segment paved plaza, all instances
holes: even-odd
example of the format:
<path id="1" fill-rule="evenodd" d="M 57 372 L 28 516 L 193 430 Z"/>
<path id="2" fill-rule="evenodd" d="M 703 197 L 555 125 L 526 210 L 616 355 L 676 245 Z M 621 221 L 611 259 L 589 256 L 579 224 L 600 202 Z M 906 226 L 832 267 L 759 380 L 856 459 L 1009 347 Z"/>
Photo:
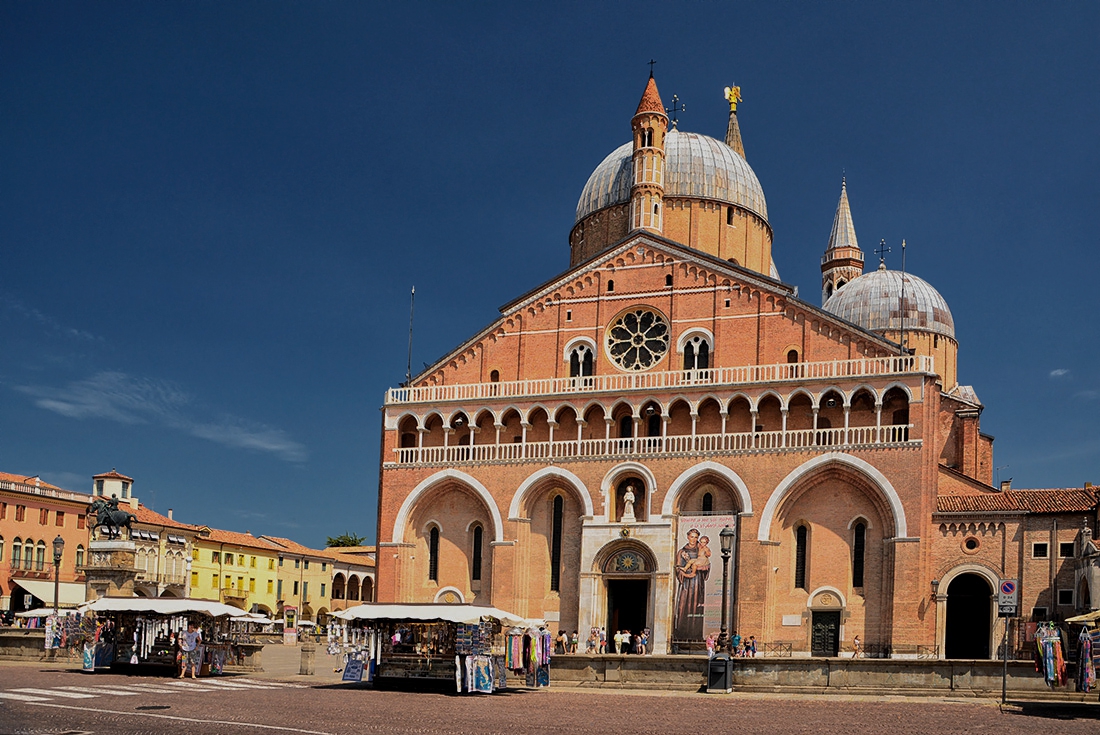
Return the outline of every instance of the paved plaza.
<path id="1" fill-rule="evenodd" d="M 746 733 L 934 733 L 995 732 L 1001 735 L 1020 733 L 1096 733 L 1100 727 L 1100 704 L 1012 703 L 1004 708 L 989 700 L 910 699 L 831 696 L 800 696 L 592 691 L 562 688 L 536 691 L 516 690 L 489 695 L 463 695 L 402 691 L 378 691 L 321 677 L 230 676 L 195 680 L 99 673 L 92 675 L 41 664 L 0 664 L 0 735 L 97 733 L 174 735 L 183 733 L 226 734 L 296 733 L 338 735 L 361 733 L 425 734 L 464 733 L 475 735 L 534 733 L 579 735 L 617 733 L 690 734 L 731 732 Z"/>

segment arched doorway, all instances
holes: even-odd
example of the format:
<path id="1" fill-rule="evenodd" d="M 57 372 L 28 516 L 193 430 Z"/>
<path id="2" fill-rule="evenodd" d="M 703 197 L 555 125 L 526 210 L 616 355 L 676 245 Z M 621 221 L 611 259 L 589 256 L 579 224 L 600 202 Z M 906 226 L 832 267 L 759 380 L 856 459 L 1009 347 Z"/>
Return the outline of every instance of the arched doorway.
<path id="1" fill-rule="evenodd" d="M 636 633 L 652 627 L 652 609 L 651 600 L 653 589 L 652 581 L 656 565 L 654 557 L 646 547 L 632 542 L 624 542 L 607 549 L 601 565 L 606 592 L 606 627 L 609 643 L 616 631 L 629 631 Z"/>
<path id="2" fill-rule="evenodd" d="M 975 573 L 964 573 L 952 580 L 948 588 L 944 656 L 948 659 L 990 659 L 992 609 L 992 587 L 984 577 Z"/>

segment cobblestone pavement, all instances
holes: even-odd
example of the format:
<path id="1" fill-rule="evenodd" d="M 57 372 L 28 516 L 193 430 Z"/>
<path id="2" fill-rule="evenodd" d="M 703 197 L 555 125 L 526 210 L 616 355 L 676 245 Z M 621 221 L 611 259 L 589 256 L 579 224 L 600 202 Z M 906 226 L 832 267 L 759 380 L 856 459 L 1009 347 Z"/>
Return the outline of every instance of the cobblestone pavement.
<path id="1" fill-rule="evenodd" d="M 963 700 L 759 695 L 588 691 L 556 689 L 533 691 L 516 690 L 490 695 L 463 695 L 402 691 L 377 691 L 359 686 L 296 678 L 225 677 L 190 680 L 98 673 L 92 676 L 56 667 L 0 664 L 0 734 L 9 735 L 98 733 L 176 735 L 185 733 L 347 735 L 355 733 L 508 735 L 515 733 L 586 735 L 612 732 L 663 735 L 714 733 L 851 733 L 858 734 L 928 733 L 1090 733 L 1100 732 L 1100 704 L 1014 704 L 1002 708 L 990 701 Z"/>

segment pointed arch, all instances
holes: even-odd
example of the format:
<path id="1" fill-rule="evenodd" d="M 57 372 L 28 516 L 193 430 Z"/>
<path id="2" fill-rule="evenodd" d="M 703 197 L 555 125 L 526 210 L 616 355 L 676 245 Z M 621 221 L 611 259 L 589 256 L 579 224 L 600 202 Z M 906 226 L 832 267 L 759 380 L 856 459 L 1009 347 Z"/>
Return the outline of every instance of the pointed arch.
<path id="1" fill-rule="evenodd" d="M 822 468 L 835 464 L 843 465 L 858 472 L 864 476 L 882 493 L 892 515 L 895 534 L 895 538 L 907 538 L 907 524 L 904 508 L 899 496 L 888 479 L 876 468 L 865 461 L 842 452 L 830 452 L 809 460 L 793 470 L 780 482 L 769 498 L 761 515 L 758 537 L 758 541 L 771 541 L 771 527 L 777 511 L 781 504 L 800 481 Z"/>
<path id="2" fill-rule="evenodd" d="M 688 341 L 697 336 L 701 337 L 708 342 L 712 350 L 715 343 L 713 332 L 710 329 L 699 326 L 693 326 L 684 330 L 677 339 L 676 352 L 682 354 Z"/>
<path id="3" fill-rule="evenodd" d="M 745 482 L 738 474 L 729 468 L 712 461 L 707 461 L 696 465 L 681 473 L 670 486 L 665 498 L 662 508 L 662 515 L 669 516 L 673 514 L 677 499 L 682 490 L 699 476 L 709 474 L 718 476 L 732 485 L 738 497 L 741 508 L 741 515 L 749 515 L 753 514 L 751 497 Z"/>
<path id="4" fill-rule="evenodd" d="M 420 499 L 439 484 L 451 481 L 464 485 L 469 489 L 483 502 L 490 514 L 493 525 L 492 533 L 495 542 L 503 542 L 503 522 L 497 504 L 485 486 L 475 478 L 461 471 L 450 469 L 446 469 L 435 473 L 419 483 L 403 502 L 395 518 L 391 539 L 395 543 L 405 543 L 405 530 L 410 516 Z"/>
<path id="5" fill-rule="evenodd" d="M 583 481 L 575 474 L 563 468 L 557 467 L 546 467 L 531 474 L 517 489 L 510 504 L 508 514 L 509 520 L 521 518 L 520 514 L 529 493 L 544 482 L 551 478 L 558 479 L 570 485 L 575 490 L 582 501 L 584 506 L 585 515 L 591 517 L 594 513 L 591 496 Z"/>
<path id="6" fill-rule="evenodd" d="M 815 407 L 822 408 L 821 401 L 830 393 L 835 393 L 840 399 L 840 407 L 847 406 L 850 398 L 849 394 L 839 387 L 834 385 L 823 388 L 818 392 L 815 403 Z"/>
<path id="7" fill-rule="evenodd" d="M 548 421 L 553 414 L 551 413 L 551 409 L 541 402 L 530 405 L 525 414 L 521 412 L 521 418 L 524 423 L 530 424 L 532 416 L 540 409 L 544 412 Z"/>
<path id="8" fill-rule="evenodd" d="M 786 398 L 773 389 L 768 389 L 761 393 L 754 402 L 750 401 L 751 410 L 759 411 L 760 405 L 769 397 L 775 398 L 778 402 L 781 409 L 787 407 Z"/>
<path id="9" fill-rule="evenodd" d="M 573 351 L 580 346 L 586 346 L 594 357 L 597 353 L 597 345 L 595 340 L 587 336 L 576 336 L 568 341 L 563 351 L 563 361 L 568 362 Z"/>
<path id="10" fill-rule="evenodd" d="M 888 384 L 881 389 L 878 394 L 877 397 L 880 402 L 885 395 L 892 389 L 896 388 L 902 391 L 906 394 L 908 402 L 916 402 L 911 389 L 905 384 L 901 382 L 895 381 Z"/>

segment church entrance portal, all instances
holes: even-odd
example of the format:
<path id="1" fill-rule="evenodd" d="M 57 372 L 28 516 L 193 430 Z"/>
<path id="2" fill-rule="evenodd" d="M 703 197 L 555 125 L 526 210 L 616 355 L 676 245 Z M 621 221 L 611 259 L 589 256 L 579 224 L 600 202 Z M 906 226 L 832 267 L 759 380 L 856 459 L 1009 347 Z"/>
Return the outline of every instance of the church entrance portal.
<path id="1" fill-rule="evenodd" d="M 627 630 L 636 633 L 647 627 L 649 588 L 649 579 L 608 579 L 606 583 L 608 596 L 608 605 L 607 634 L 609 650 L 613 644 L 612 637 L 616 631 Z"/>
<path id="2" fill-rule="evenodd" d="M 992 609 L 992 589 L 988 581 L 978 574 L 968 573 L 956 577 L 948 586 L 945 641 L 945 658 L 950 659 L 989 659 Z"/>
<path id="3" fill-rule="evenodd" d="M 811 647 L 813 656 L 837 657 L 839 649 L 840 627 L 840 611 L 813 611 L 812 616 L 812 634 Z"/>

